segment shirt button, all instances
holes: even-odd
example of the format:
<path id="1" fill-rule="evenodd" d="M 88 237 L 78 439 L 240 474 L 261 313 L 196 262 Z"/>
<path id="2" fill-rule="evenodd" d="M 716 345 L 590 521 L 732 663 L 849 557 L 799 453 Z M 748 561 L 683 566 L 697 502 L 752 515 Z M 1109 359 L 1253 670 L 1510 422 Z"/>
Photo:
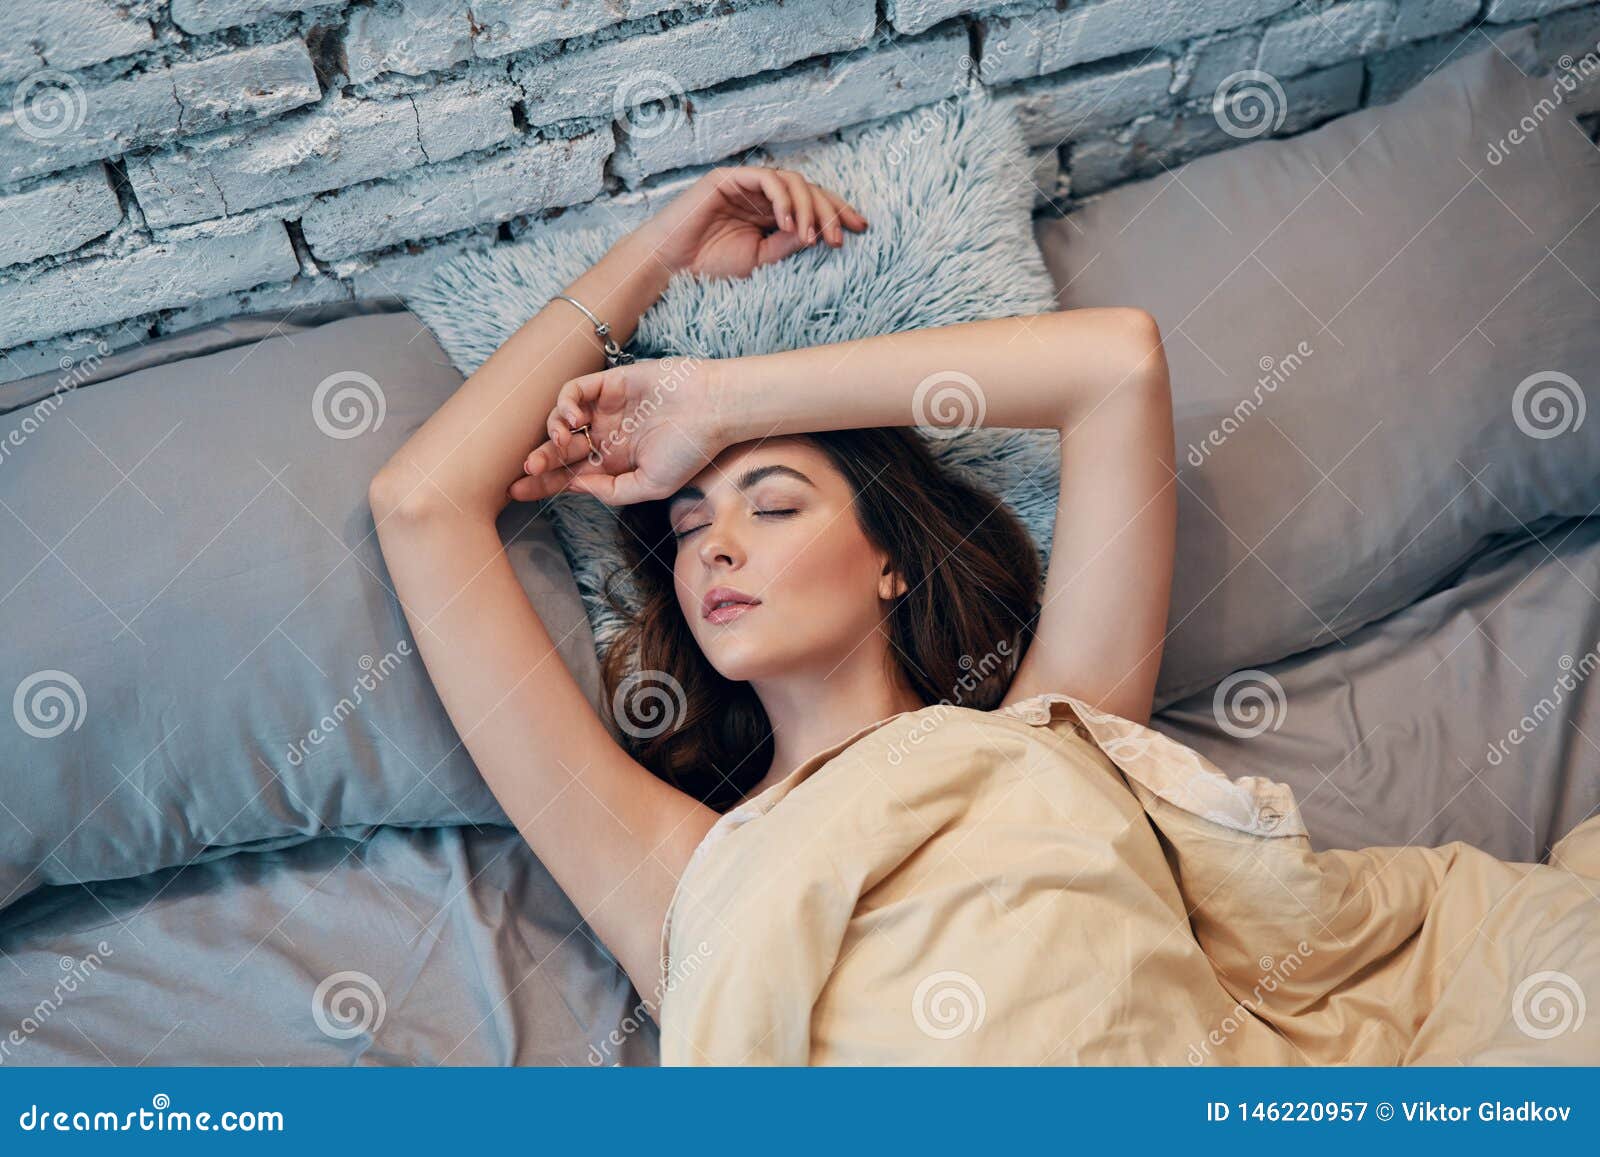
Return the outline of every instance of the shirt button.
<path id="1" fill-rule="evenodd" d="M 1282 813 L 1270 805 L 1266 805 L 1257 810 L 1257 824 L 1268 830 L 1276 827 L 1283 818 Z"/>

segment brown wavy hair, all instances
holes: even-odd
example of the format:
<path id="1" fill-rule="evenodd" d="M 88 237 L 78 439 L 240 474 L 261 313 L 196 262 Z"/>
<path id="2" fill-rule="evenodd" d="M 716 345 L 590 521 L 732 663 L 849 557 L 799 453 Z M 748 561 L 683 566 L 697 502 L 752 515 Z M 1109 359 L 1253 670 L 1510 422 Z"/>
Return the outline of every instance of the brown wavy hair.
<path id="1" fill-rule="evenodd" d="M 922 437 L 904 426 L 816 432 L 801 435 L 822 450 L 852 487 L 854 513 L 867 539 L 886 554 L 909 588 L 895 600 L 887 618 L 892 663 L 925 705 L 944 702 L 987 711 L 999 705 L 1033 636 L 1040 607 L 1042 568 L 1037 548 L 1021 522 L 998 498 L 935 461 Z M 616 703 L 619 686 L 634 671 L 666 672 L 684 690 L 683 717 L 661 734 L 640 738 L 618 728 L 630 754 L 655 774 L 719 812 L 739 801 L 770 769 L 773 747 L 770 722 L 750 683 L 726 680 L 704 656 L 676 600 L 673 567 L 676 549 L 664 499 L 616 507 L 625 568 L 607 580 L 603 596 L 627 623 L 601 661 L 607 704 Z M 616 593 L 618 575 L 626 575 L 634 587 L 631 604 Z"/>

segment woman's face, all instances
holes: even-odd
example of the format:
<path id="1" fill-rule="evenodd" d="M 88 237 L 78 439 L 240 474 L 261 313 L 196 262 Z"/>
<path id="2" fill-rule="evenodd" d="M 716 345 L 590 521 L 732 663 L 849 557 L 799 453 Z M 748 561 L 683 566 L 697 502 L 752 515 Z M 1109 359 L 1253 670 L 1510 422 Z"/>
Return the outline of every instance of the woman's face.
<path id="1" fill-rule="evenodd" d="M 825 678 L 880 627 L 889 600 L 905 589 L 897 576 L 884 574 L 887 556 L 867 540 L 856 517 L 850 484 L 821 449 L 802 437 L 786 437 L 731 445 L 673 496 L 667 512 L 676 541 L 675 586 L 680 608 L 708 661 L 728 680 L 755 681 L 810 672 Z M 734 606 L 716 607 L 723 596 L 739 601 Z"/>

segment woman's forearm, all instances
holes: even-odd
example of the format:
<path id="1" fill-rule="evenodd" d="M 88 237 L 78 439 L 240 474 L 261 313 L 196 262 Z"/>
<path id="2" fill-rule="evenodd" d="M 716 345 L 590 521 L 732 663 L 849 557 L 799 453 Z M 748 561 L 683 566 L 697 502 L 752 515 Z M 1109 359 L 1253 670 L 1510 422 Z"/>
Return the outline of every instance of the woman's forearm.
<path id="1" fill-rule="evenodd" d="M 507 487 L 522 474 L 521 465 L 530 449 L 544 439 L 545 422 L 561 385 L 568 379 L 603 368 L 604 354 L 591 322 L 569 302 L 552 300 L 502 344 L 393 455 L 373 486 L 375 506 L 415 510 L 432 508 L 491 521 L 507 503 Z M 595 265 L 562 290 L 581 301 L 609 325 L 617 343 L 627 342 L 643 313 L 660 298 L 670 276 L 647 234 L 639 230 L 618 241 Z"/>
<path id="2" fill-rule="evenodd" d="M 729 441 L 832 429 L 957 423 L 995 427 L 1071 429 L 1106 397 L 1126 387 L 1166 377 L 1158 330 L 1147 314 L 1137 309 L 1089 308 L 1038 315 L 987 320 L 900 332 L 771 354 L 729 359 L 719 365 L 722 416 Z"/>

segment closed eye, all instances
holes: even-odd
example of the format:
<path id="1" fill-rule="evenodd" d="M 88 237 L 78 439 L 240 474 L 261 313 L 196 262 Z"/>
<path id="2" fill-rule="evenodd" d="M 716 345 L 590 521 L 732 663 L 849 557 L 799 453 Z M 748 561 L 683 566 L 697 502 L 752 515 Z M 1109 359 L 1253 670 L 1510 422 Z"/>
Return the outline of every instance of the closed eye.
<path id="1" fill-rule="evenodd" d="M 780 509 L 760 511 L 755 512 L 758 517 L 768 517 L 783 518 L 799 513 L 797 507 Z M 675 542 L 681 541 L 696 531 L 702 529 L 710 523 L 706 523 L 680 531 L 671 532 Z"/>

